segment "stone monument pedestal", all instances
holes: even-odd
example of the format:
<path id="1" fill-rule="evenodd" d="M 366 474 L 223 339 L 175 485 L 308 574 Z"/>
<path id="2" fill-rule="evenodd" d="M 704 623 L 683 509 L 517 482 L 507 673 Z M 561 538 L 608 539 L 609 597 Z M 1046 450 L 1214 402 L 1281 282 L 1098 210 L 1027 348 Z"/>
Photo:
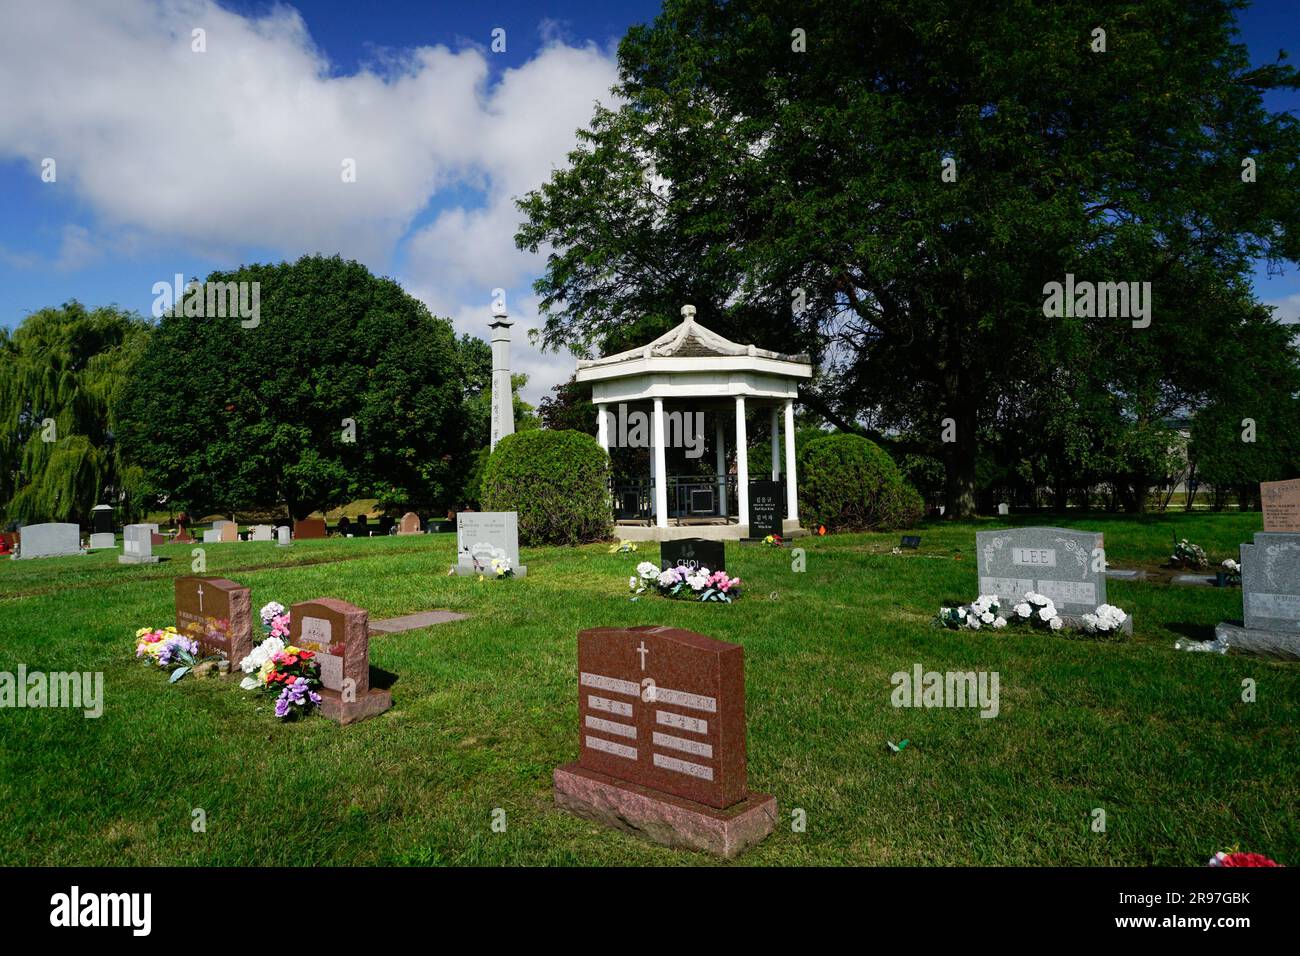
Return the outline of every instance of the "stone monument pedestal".
<path id="1" fill-rule="evenodd" d="M 1250 628 L 1232 623 L 1225 622 L 1216 625 L 1215 632 L 1216 639 L 1227 644 L 1230 649 L 1242 651 L 1261 657 L 1282 660 L 1300 660 L 1300 632 L 1293 632 L 1255 627 Z"/>
<path id="2" fill-rule="evenodd" d="M 358 694 L 354 701 L 344 701 L 340 691 L 321 688 L 318 692 L 322 698 L 318 708 L 321 715 L 342 725 L 352 724 L 387 711 L 392 705 L 391 690 L 372 688 Z"/>
<path id="3" fill-rule="evenodd" d="M 775 798 L 768 794 L 752 793 L 743 801 L 724 811 L 586 769 L 575 762 L 556 768 L 553 773 L 556 806 L 583 818 L 594 820 L 665 846 L 698 850 L 728 859 L 734 858 L 769 835 L 775 827 L 777 810 Z"/>
<path id="4" fill-rule="evenodd" d="M 457 576 L 476 576 L 481 574 L 486 578 L 495 579 L 496 575 L 490 568 L 480 571 L 473 568 L 459 565 L 456 565 L 451 568 Z M 521 565 L 512 569 L 512 576 L 518 578 L 526 577 L 527 571 L 527 566 Z"/>

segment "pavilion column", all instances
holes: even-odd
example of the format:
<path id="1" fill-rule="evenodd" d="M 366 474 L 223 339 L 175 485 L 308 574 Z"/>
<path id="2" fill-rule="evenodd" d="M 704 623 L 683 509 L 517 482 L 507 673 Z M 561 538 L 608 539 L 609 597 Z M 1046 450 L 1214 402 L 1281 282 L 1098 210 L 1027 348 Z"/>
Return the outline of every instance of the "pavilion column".
<path id="1" fill-rule="evenodd" d="M 778 409 L 774 404 L 770 411 L 771 471 L 771 480 L 779 480 L 781 472 L 781 456 L 779 440 Z"/>
<path id="2" fill-rule="evenodd" d="M 716 465 L 719 500 L 719 515 L 725 518 L 728 514 L 727 503 L 726 457 L 725 438 L 725 419 L 719 410 L 715 417 L 716 435 L 715 433 Z"/>
<path id="3" fill-rule="evenodd" d="M 748 510 L 749 506 L 748 493 L 747 436 L 745 416 L 745 400 L 743 395 L 737 395 L 735 399 L 737 478 L 737 510 L 738 524 L 745 525 L 748 521 Z"/>
<path id="4" fill-rule="evenodd" d="M 795 439 L 793 400 L 787 399 L 784 406 L 785 430 L 786 489 L 787 505 L 787 519 L 793 522 L 798 522 L 797 505 Z"/>
<path id="5" fill-rule="evenodd" d="M 605 404 L 597 404 L 597 422 L 598 428 L 597 439 L 600 447 L 608 453 L 609 451 L 609 426 L 607 410 Z"/>
<path id="6" fill-rule="evenodd" d="M 653 436 L 652 463 L 654 479 L 654 493 L 656 525 L 661 528 L 667 528 L 667 483 L 663 399 L 656 396 L 654 400 L 652 432 Z"/>

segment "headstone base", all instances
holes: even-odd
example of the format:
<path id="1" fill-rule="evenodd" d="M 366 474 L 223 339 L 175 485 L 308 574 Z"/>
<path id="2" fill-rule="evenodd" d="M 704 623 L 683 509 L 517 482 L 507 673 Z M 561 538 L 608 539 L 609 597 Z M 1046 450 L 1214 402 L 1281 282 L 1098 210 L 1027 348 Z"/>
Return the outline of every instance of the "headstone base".
<path id="1" fill-rule="evenodd" d="M 118 555 L 118 563 L 125 564 L 148 564 L 159 563 L 159 556 L 155 555 L 146 556 L 142 556 L 127 554 Z"/>
<path id="2" fill-rule="evenodd" d="M 556 806 L 581 817 L 597 821 L 666 846 L 698 850 L 728 859 L 734 858 L 769 835 L 775 827 L 777 810 L 775 798 L 770 795 L 754 793 L 737 805 L 726 810 L 720 810 L 591 771 L 575 762 L 556 768 L 553 773 Z"/>
<path id="3" fill-rule="evenodd" d="M 380 714 L 391 708 L 392 704 L 391 690 L 371 688 L 353 701 L 343 701 L 341 692 L 322 688 L 319 692 L 322 698 L 318 707 L 321 715 L 342 725 L 348 725 Z"/>
<path id="4" fill-rule="evenodd" d="M 456 565 L 452 568 L 458 576 L 476 576 L 481 574 L 485 577 L 491 578 L 495 578 L 491 571 L 478 571 L 473 569 Z M 521 565 L 513 569 L 513 577 L 518 578 L 526 577 L 527 571 L 526 566 Z"/>
<path id="5" fill-rule="evenodd" d="M 1300 632 L 1245 627 L 1229 623 L 1219 623 L 1215 629 L 1216 638 L 1227 643 L 1230 649 L 1262 657 L 1283 660 L 1300 660 Z"/>

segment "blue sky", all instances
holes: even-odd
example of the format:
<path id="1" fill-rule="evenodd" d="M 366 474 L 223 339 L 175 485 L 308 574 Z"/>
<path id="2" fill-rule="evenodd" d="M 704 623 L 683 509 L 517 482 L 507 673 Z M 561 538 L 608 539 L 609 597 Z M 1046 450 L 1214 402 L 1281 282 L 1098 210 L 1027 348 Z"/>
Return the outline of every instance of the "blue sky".
<path id="1" fill-rule="evenodd" d="M 659 3 L 583 0 L 478 3 L 306 0 L 291 5 L 225 0 L 125 0 L 88 4 L 65 0 L 12 0 L 0 17 L 0 242 L 0 325 L 13 326 L 32 310 L 73 298 L 150 312 L 154 282 L 205 275 L 246 261 L 291 259 L 308 252 L 342 253 L 396 279 L 463 330 L 483 334 L 492 287 L 506 287 L 516 326 L 516 368 L 532 375 L 531 401 L 570 374 L 569 357 L 538 354 L 521 340 L 536 322 L 536 300 L 529 289 L 540 262 L 513 249 L 513 197 L 543 182 L 614 80 L 613 49 L 629 25 L 653 19 Z M 1271 61 L 1279 48 L 1300 51 L 1300 22 L 1294 0 L 1265 0 L 1242 15 L 1242 32 L 1256 62 Z M 1300 278 L 1294 268 L 1271 278 L 1259 269 L 1256 292 L 1292 318 L 1300 311 Z M 354 158 L 359 180 L 349 188 L 339 184 L 339 163 Z M 1300 113 L 1300 96 L 1273 94 L 1269 106 Z M 41 182 L 39 162 L 48 155 L 58 162 L 55 183 Z M 205 56 L 192 50 L 192 28 L 205 29 Z M 496 28 L 505 29 L 505 52 L 489 49 Z"/>

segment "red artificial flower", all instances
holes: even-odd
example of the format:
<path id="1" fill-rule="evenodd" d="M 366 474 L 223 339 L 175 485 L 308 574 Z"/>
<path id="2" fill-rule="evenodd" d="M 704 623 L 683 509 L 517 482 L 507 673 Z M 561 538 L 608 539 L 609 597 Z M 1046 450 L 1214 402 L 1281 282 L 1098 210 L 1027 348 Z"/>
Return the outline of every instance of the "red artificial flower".
<path id="1" fill-rule="evenodd" d="M 298 656 L 300 660 L 311 660 L 315 656 L 314 652 L 305 650 L 300 652 Z"/>
<path id="2" fill-rule="evenodd" d="M 1237 852 L 1226 854 L 1219 864 L 1225 867 L 1278 867 L 1281 865 L 1261 854 L 1255 853 Z"/>

